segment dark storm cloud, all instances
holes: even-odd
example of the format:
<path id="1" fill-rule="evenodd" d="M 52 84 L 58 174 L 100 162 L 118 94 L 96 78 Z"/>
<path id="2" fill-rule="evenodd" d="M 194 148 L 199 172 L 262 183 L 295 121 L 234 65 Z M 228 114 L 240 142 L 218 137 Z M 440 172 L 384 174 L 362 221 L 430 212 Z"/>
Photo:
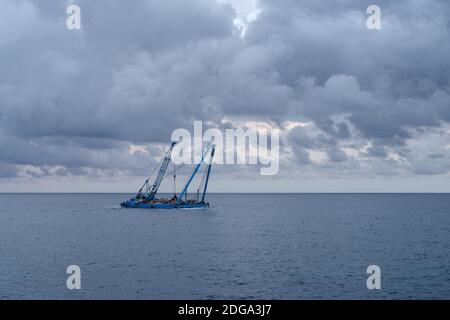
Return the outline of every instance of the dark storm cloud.
<path id="1" fill-rule="evenodd" d="M 268 1 L 262 1 L 263 14 L 250 28 L 249 39 L 254 42 L 269 41 L 276 37 L 280 42 L 289 46 L 289 51 L 277 65 L 281 81 L 293 87 L 300 81 L 299 98 L 303 103 L 300 112 L 317 122 L 326 117 L 338 114 L 348 114 L 352 122 L 367 138 L 392 137 L 408 137 L 406 127 L 429 126 L 438 125 L 440 120 L 447 120 L 448 107 L 438 108 L 435 101 L 438 95 L 443 103 L 448 105 L 450 100 L 448 96 L 450 61 L 447 57 L 450 52 L 448 3 L 443 1 L 387 1 L 381 1 L 383 30 L 370 32 L 365 26 L 365 9 L 368 5 L 362 1 L 341 1 L 319 5 L 316 1 L 282 1 L 282 5 Z"/>
<path id="2" fill-rule="evenodd" d="M 82 9 L 82 30 L 70 32 L 65 26 L 67 4 L 60 1 L 7 1 L 0 4 L 1 20 L 6 21 L 3 29 L 8 28 L 0 39 L 0 116 L 1 130 L 0 143 L 2 163 L 23 165 L 50 166 L 61 165 L 72 169 L 84 167 L 140 170 L 140 162 L 151 165 L 152 159 L 136 153 L 129 155 L 126 141 L 134 143 L 166 142 L 173 129 L 184 125 L 193 117 L 205 117 L 200 102 L 205 93 L 196 86 L 203 87 L 200 81 L 211 72 L 204 63 L 216 49 L 217 41 L 232 34 L 233 11 L 230 5 L 217 4 L 211 1 L 197 0 L 188 4 L 184 1 L 141 1 L 129 6 L 123 1 L 76 1 Z"/>
<path id="3" fill-rule="evenodd" d="M 280 83 L 292 87 L 299 102 L 296 112 L 298 118 L 312 120 L 330 139 L 335 138 L 344 143 L 352 131 L 352 138 L 377 146 L 369 148 L 368 156 L 386 157 L 388 152 L 402 154 L 408 141 L 416 139 L 418 135 L 426 135 L 429 128 L 447 125 L 450 108 L 450 36 L 450 6 L 447 1 L 377 1 L 382 10 L 382 31 L 369 31 L 365 26 L 367 16 L 364 11 L 370 3 L 363 1 L 266 1 L 261 2 L 262 12 L 258 20 L 249 27 L 247 40 L 251 43 L 276 43 L 286 47 L 285 54 L 272 65 L 279 75 Z M 411 149 L 401 165 L 406 171 L 417 166 L 417 150 Z M 421 174 L 449 172 L 450 163 L 446 160 L 438 167 L 446 170 L 411 170 Z M 336 158 L 334 152 L 327 152 L 331 162 Z M 316 135 L 315 141 L 323 140 L 322 135 Z M 379 165 L 371 161 L 371 167 Z M 304 151 L 299 160 L 304 159 Z"/>
<path id="4" fill-rule="evenodd" d="M 129 152 L 130 143 L 151 147 L 152 142 L 167 142 L 173 130 L 180 127 L 191 128 L 193 120 L 208 120 L 213 126 L 230 117 L 273 122 L 281 126 L 285 120 L 310 122 L 311 126 L 293 129 L 284 136 L 283 144 L 291 146 L 294 157 L 292 164 L 323 170 L 357 170 L 362 162 L 366 171 L 361 174 L 411 172 L 417 174 L 433 174 L 449 172 L 450 162 L 445 155 L 448 133 L 443 129 L 428 154 L 444 154 L 443 158 L 422 156 L 425 142 L 435 136 L 435 129 L 444 128 L 450 121 L 450 4 L 446 1 L 431 0 L 377 1 L 382 10 L 382 31 L 369 31 L 366 27 L 366 9 L 370 2 L 357 0 L 324 1 L 302 0 L 259 1 L 260 16 L 247 27 L 244 39 L 239 37 L 233 24 L 236 15 L 231 5 L 210 0 L 137 1 L 132 3 L 116 0 L 81 0 L 74 2 L 82 8 L 82 30 L 69 32 L 65 26 L 67 1 L 17 1 L 7 0 L 0 3 L 0 176 L 13 178 L 17 166 L 33 165 L 45 169 L 32 175 L 89 175 L 87 168 L 103 170 L 114 169 L 142 174 L 160 152 Z M 311 155 L 312 151 L 324 152 L 329 164 L 317 164 Z M 44 168 L 62 166 L 52 171 Z M 354 150 L 353 155 L 346 152 L 349 148 Z"/>
<path id="5" fill-rule="evenodd" d="M 123 1 L 84 1 L 76 2 L 82 7 L 83 31 L 70 33 L 65 27 L 65 7 L 59 2 L 38 2 L 37 6 L 23 2 L 15 6 L 30 6 L 28 16 L 22 19 L 35 25 L 29 27 L 29 32 L 5 45 L 0 57 L 2 62 L 3 115 L 4 128 L 18 135 L 31 137 L 52 135 L 81 136 L 148 141 L 165 141 L 172 128 L 191 111 L 182 108 L 195 108 L 199 98 L 194 84 L 209 72 L 203 64 L 201 54 L 206 52 L 212 44 L 207 43 L 199 49 L 199 40 L 219 39 L 232 33 L 232 9 L 209 1 L 194 1 L 188 5 L 183 1 L 141 1 L 128 7 Z M 54 11 L 54 7 L 60 8 L 59 15 Z M 48 15 L 47 7 L 52 14 Z"/>

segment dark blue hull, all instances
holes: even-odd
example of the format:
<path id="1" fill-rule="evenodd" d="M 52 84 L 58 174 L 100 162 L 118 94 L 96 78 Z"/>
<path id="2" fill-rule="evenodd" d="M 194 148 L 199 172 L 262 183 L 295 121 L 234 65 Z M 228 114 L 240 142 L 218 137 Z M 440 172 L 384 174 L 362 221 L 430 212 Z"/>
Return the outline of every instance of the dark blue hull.
<path id="1" fill-rule="evenodd" d="M 178 204 L 174 203 L 163 203 L 153 202 L 155 203 L 136 202 L 132 200 L 128 200 L 130 201 L 123 202 L 121 205 L 122 208 L 127 208 L 150 209 L 200 209 L 207 208 L 209 207 L 209 203 L 195 203 L 191 204 L 187 203 L 182 203 Z"/>

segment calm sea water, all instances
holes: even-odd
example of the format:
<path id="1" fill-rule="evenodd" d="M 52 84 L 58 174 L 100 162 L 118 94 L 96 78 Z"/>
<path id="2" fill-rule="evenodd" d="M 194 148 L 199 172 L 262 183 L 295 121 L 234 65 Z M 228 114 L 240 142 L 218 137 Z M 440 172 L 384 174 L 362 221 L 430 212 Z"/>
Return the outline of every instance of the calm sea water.
<path id="1" fill-rule="evenodd" d="M 321 194 L 209 195 L 212 208 L 205 210 L 160 210 L 119 209 L 118 204 L 130 196 L 121 194 L 72 194 L 12 195 L 2 194 L 0 198 L 0 299 L 38 298 L 85 299 L 309 299 L 341 298 L 346 299 L 421 299 L 450 298 L 450 195 L 436 194 L 391 195 L 385 194 Z M 366 286 L 366 267 L 373 264 L 380 265 L 382 274 L 382 290 L 369 291 Z M 66 287 L 66 267 L 74 264 L 80 266 L 82 290 L 70 292 Z"/>

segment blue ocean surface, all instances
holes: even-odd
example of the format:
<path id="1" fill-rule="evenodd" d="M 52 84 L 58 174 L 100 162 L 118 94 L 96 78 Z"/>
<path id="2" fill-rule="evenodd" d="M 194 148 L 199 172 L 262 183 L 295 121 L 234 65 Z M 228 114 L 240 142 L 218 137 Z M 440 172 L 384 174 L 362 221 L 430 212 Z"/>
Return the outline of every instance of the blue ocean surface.
<path id="1" fill-rule="evenodd" d="M 0 299 L 335 299 L 450 299 L 450 194 L 209 194 L 210 208 L 203 210 L 161 210 L 121 209 L 118 204 L 132 196 L 124 194 L 0 194 Z M 66 269 L 70 264 L 81 267 L 81 290 L 68 290 Z M 381 267 L 381 290 L 368 290 L 366 269 L 370 264 Z"/>

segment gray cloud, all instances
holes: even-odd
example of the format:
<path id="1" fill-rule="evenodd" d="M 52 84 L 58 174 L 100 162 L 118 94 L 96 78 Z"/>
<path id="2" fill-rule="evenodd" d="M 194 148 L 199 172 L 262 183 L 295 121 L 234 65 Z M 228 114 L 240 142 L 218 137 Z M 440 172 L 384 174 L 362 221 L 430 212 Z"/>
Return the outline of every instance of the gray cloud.
<path id="1" fill-rule="evenodd" d="M 307 126 L 284 131 L 282 173 L 306 171 L 313 173 L 347 176 L 447 174 L 450 169 L 448 153 L 450 112 L 450 22 L 450 5 L 447 1 L 431 0 L 377 1 L 382 9 L 382 31 L 370 31 L 365 27 L 368 1 L 342 0 L 332 2 L 303 0 L 259 1 L 261 12 L 256 20 L 249 24 L 244 38 L 240 38 L 233 24 L 236 14 L 231 5 L 208 0 L 141 1 L 131 4 L 121 1 L 77 0 L 82 10 L 82 31 L 70 31 L 65 28 L 65 3 L 60 1 L 7 1 L 0 5 L 0 179 L 14 179 L 19 173 L 39 179 L 44 176 L 101 175 L 110 170 L 144 176 L 161 151 L 155 144 L 166 142 L 175 128 L 192 126 L 193 120 L 206 120 L 212 126 L 220 126 L 225 118 L 265 121 L 282 126 L 285 121 L 309 122 Z M 129 144 L 146 145 L 152 152 L 129 152 Z M 26 166 L 38 167 L 41 171 L 34 171 Z M 325 159 L 315 159 L 321 153 Z"/>

